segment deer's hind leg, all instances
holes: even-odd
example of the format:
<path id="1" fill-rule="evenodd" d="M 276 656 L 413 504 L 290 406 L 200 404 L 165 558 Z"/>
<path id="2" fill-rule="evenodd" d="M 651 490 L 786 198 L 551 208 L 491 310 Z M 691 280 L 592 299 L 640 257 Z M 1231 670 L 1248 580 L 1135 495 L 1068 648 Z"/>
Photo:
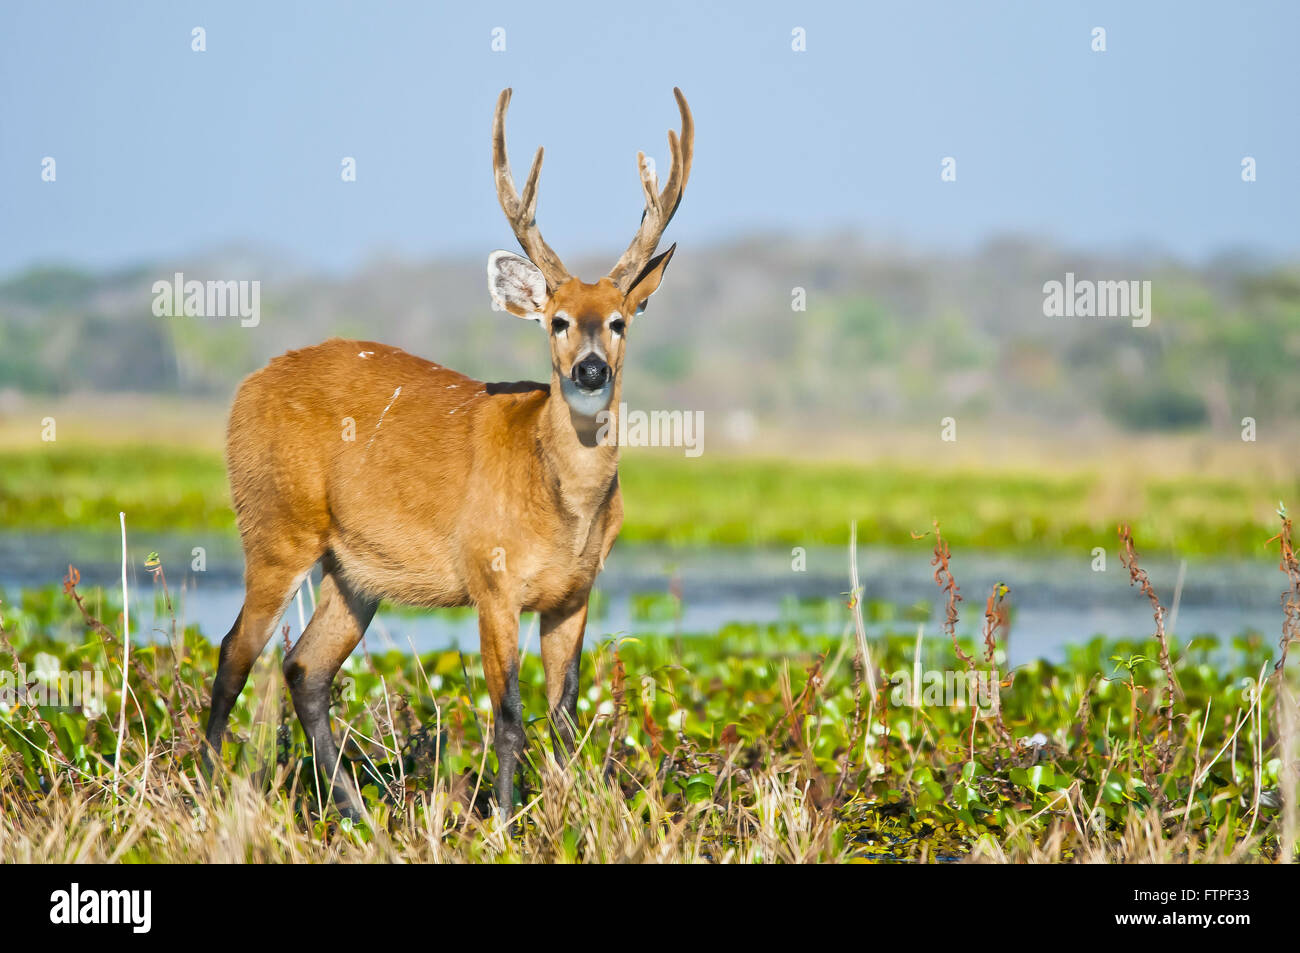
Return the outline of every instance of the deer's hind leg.
<path id="1" fill-rule="evenodd" d="M 205 735 L 208 744 L 219 761 L 222 741 L 233 708 L 247 680 L 251 668 L 271 637 L 275 627 L 297 588 L 307 576 L 320 554 L 304 549 L 305 554 L 295 561 L 253 565 L 250 561 L 246 571 L 246 592 L 243 606 L 232 628 L 221 643 L 218 668 L 213 684 L 208 722 Z M 213 755 L 204 750 L 205 761 Z"/>
<path id="2" fill-rule="evenodd" d="M 333 556 L 328 553 L 322 563 L 324 571 L 318 604 L 305 631 L 284 661 L 284 672 L 297 714 L 313 750 L 315 763 L 332 791 L 336 803 L 345 815 L 355 817 L 361 812 L 361 801 L 347 765 L 343 762 L 330 725 L 329 708 L 334 677 L 362 637 L 376 610 L 379 601 L 359 592 L 345 577 Z"/>

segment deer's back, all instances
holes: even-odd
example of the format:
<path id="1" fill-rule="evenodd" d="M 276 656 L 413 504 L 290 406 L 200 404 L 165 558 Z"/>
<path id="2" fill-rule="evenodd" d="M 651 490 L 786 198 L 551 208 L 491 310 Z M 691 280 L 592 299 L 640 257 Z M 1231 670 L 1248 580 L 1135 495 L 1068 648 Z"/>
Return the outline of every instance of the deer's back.
<path id="1" fill-rule="evenodd" d="M 231 411 L 227 454 L 234 506 L 246 548 L 314 544 L 334 551 L 348 576 L 367 591 L 401 601 L 429 605 L 457 605 L 469 603 L 474 559 L 480 559 L 481 537 L 491 536 L 496 499 L 512 496 L 511 481 L 528 481 L 528 472 L 498 473 L 491 461 L 508 457 L 526 472 L 529 453 L 499 443 L 521 440 L 547 391 L 528 386 L 505 392 L 393 347 L 371 342 L 334 339 L 277 357 L 242 383 Z"/>

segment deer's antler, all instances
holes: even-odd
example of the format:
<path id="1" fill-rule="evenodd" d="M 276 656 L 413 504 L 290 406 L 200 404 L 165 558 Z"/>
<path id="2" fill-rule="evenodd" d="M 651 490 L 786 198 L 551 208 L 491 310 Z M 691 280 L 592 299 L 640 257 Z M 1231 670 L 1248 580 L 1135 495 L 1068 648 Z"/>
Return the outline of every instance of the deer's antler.
<path id="1" fill-rule="evenodd" d="M 511 175 L 505 140 L 505 119 L 512 92 L 509 87 L 501 92 L 496 105 L 493 127 L 493 164 L 499 201 L 516 237 L 527 256 L 542 272 L 549 288 L 553 290 L 571 277 L 556 253 L 549 247 L 542 237 L 535 218 L 538 180 L 542 164 L 543 148 L 538 148 L 526 181 L 522 199 L 515 188 Z"/>
<path id="2" fill-rule="evenodd" d="M 674 87 L 674 93 L 681 116 L 681 136 L 669 129 L 668 136 L 672 165 L 668 180 L 662 191 L 657 191 L 656 177 L 647 166 L 644 153 L 638 152 L 638 169 L 646 203 L 639 229 L 628 248 L 609 274 L 610 279 L 624 292 L 628 291 L 649 262 L 664 231 L 675 213 L 690 173 L 693 151 L 694 128 L 692 116 L 684 96 L 679 88 Z"/>

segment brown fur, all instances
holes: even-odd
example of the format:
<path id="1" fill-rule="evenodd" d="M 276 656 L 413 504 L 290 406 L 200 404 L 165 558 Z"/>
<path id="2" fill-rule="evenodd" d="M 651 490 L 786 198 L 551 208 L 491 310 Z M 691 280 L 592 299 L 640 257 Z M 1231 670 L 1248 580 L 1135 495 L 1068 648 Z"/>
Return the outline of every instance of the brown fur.
<path id="1" fill-rule="evenodd" d="M 361 808 L 329 726 L 329 692 L 335 673 L 360 640 L 381 599 L 425 607 L 476 606 L 484 673 L 496 720 L 498 804 L 506 811 L 524 734 L 518 688 L 518 620 L 522 610 L 541 614 L 541 653 L 557 743 L 572 746 L 577 695 L 577 674 L 590 591 L 623 522 L 616 439 L 602 439 L 595 418 L 573 412 L 561 392 L 578 358 L 595 348 L 609 366 L 611 389 L 607 433 L 616 436 L 626 327 L 661 281 L 673 248 L 639 268 L 636 279 L 617 283 L 607 276 L 590 285 L 562 273 L 556 257 L 544 301 L 507 301 L 508 311 L 540 321 L 551 343 L 551 383 L 486 384 L 384 344 L 337 339 L 279 356 L 243 381 L 234 400 L 228 428 L 227 459 L 233 502 L 245 555 L 246 604 L 222 644 L 206 738 L 219 751 L 231 708 L 289 599 L 318 562 L 323 570 L 320 601 L 306 630 L 285 660 L 286 679 L 316 759 L 346 810 Z M 544 247 L 534 221 L 513 223 L 539 249 Z M 643 227 L 637 242 L 653 251 L 653 238 Z M 535 173 L 523 208 L 535 201 Z M 674 178 L 673 207 L 685 177 Z M 610 326 L 613 318 L 624 322 L 622 334 Z"/>
<path id="2" fill-rule="evenodd" d="M 522 393 L 489 393 L 489 386 L 381 343 L 335 340 L 280 356 L 247 379 L 238 392 L 230 419 L 228 459 L 234 505 L 249 561 L 299 565 L 309 545 L 312 564 L 328 550 L 335 554 L 346 577 L 364 594 L 414 605 L 445 608 L 502 599 L 526 611 L 554 609 L 580 591 L 599 565 L 612 514 L 617 512 L 616 447 L 582 448 L 567 420 L 567 407 L 543 384 Z M 348 418 L 355 422 L 355 440 L 343 439 Z"/>

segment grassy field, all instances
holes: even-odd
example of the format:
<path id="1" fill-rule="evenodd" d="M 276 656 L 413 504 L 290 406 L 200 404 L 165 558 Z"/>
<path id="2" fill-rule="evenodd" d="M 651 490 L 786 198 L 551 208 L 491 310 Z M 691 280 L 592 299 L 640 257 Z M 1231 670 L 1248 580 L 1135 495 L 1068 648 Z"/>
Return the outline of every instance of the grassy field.
<path id="1" fill-rule="evenodd" d="M 1147 643 L 1078 645 L 1061 665 L 1039 662 L 1002 672 L 1006 593 L 970 594 L 964 607 L 952 598 L 949 552 L 936 542 L 941 597 L 955 613 L 984 613 L 984 635 L 976 644 L 951 638 L 955 614 L 939 637 L 920 642 L 905 632 L 871 641 L 809 625 L 728 626 L 704 639 L 625 638 L 584 653 L 578 756 L 563 767 L 550 756 L 541 666 L 535 650 L 523 659 L 520 680 L 529 726 L 529 755 L 513 833 L 491 811 L 490 715 L 478 656 L 459 652 L 354 654 L 337 681 L 334 715 L 368 805 L 362 823 L 343 821 L 329 808 L 280 676 L 281 644 L 264 654 L 236 710 L 214 793 L 195 766 L 217 649 L 192 628 L 154 646 L 135 645 L 123 667 L 115 592 L 34 591 L 3 612 L 0 673 L 21 661 L 35 690 L 62 672 L 99 671 L 105 679 L 105 697 L 72 709 L 10 698 L 0 716 L 0 861 L 502 861 L 507 862 L 1194 861 L 1273 862 L 1296 857 L 1298 754 L 1295 665 L 1272 674 L 1278 647 L 1266 641 L 1163 643 L 1158 636 Z M 1284 631 L 1294 636 L 1300 623 L 1300 569 L 1291 555 L 1287 578 L 1293 603 Z M 131 686 L 122 706 L 122 668 Z M 988 694 L 969 694 L 982 678 Z"/>
<path id="2" fill-rule="evenodd" d="M 1273 675 L 1278 642 L 1256 638 L 1164 644 L 1158 636 L 1141 645 L 1096 641 L 1072 649 L 1061 664 L 1040 661 L 1006 672 L 1002 593 L 966 593 L 961 629 L 943 607 L 950 590 L 935 589 L 941 633 L 918 643 L 910 624 L 870 642 L 812 612 L 774 626 L 734 625 L 680 641 L 634 632 L 584 655 L 580 750 L 572 764 L 556 765 L 544 722 L 542 669 L 534 648 L 520 668 L 531 751 L 513 833 L 497 823 L 488 799 L 495 767 L 481 663 L 473 652 L 354 654 L 339 679 L 334 714 L 368 803 L 363 823 L 344 822 L 328 807 L 280 675 L 280 640 L 264 654 L 236 711 L 215 793 L 195 768 L 217 650 L 199 631 L 178 631 L 162 644 L 132 647 L 123 707 L 120 595 L 68 586 L 24 593 L 19 605 L 0 605 L 0 676 L 38 688 L 60 672 L 99 672 L 106 692 L 96 703 L 59 707 L 0 694 L 0 861 L 614 861 L 728 862 L 885 861 L 1276 861 L 1296 858 L 1299 724 L 1295 664 Z M 930 546 L 913 538 L 939 521 L 955 548 L 1042 552 L 1115 547 L 1117 522 L 1128 521 L 1145 554 L 1248 557 L 1278 565 L 1278 500 L 1293 501 L 1299 489 L 1285 451 L 1143 442 L 1113 453 L 1021 454 L 990 439 L 939 460 L 925 441 L 872 456 L 845 446 L 799 457 L 627 453 L 620 471 L 628 510 L 622 540 L 702 544 L 844 544 L 854 518 L 862 545 Z M 11 440 L 0 453 L 0 529 L 25 533 L 57 529 L 115 532 L 120 510 L 134 531 L 232 529 L 221 454 L 211 428 L 187 439 L 180 424 L 153 439 L 62 425 L 57 443 Z M 1277 626 L 1291 638 L 1300 630 L 1300 567 L 1275 578 L 1291 594 Z M 976 712 L 958 677 L 997 687 Z M 952 636 L 982 619 L 988 637 L 975 645 Z M 159 591 L 135 593 L 137 600 L 166 601 Z"/>
<path id="3" fill-rule="evenodd" d="M 1087 553 L 1093 546 L 1111 546 L 1118 521 L 1129 521 L 1150 552 L 1168 555 L 1263 556 L 1278 500 L 1300 499 L 1299 482 L 1251 470 L 1235 477 L 1188 467 L 1137 480 L 1111 468 L 1025 466 L 1012 463 L 994 469 L 883 460 L 860 464 L 715 455 L 694 459 L 632 450 L 620 468 L 626 512 L 622 541 L 686 544 L 782 544 L 791 546 L 846 543 L 849 520 L 856 519 L 865 544 L 905 546 L 937 518 L 960 546 L 984 549 L 1071 550 Z M 234 528 L 221 453 L 211 448 L 153 444 L 99 445 L 61 442 L 0 451 L 0 528 L 15 530 L 76 529 L 114 531 L 120 510 L 136 530 L 225 530 Z"/>

